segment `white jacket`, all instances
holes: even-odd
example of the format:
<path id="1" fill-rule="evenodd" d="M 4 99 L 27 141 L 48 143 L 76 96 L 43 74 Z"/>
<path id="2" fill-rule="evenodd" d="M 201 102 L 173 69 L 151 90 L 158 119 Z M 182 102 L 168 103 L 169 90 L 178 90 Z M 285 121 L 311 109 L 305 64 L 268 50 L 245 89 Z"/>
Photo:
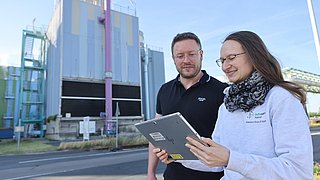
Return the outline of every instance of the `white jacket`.
<path id="1" fill-rule="evenodd" d="M 226 147 L 230 150 L 230 155 L 228 164 L 224 171 L 224 175 L 223 179 L 229 180 L 252 179 L 257 179 L 261 180 L 268 179 L 293 179 L 298 180 L 313 179 L 313 153 L 312 142 L 306 114 L 302 105 L 297 98 L 283 88 L 276 86 L 269 91 L 263 104 L 248 112 L 238 111 L 231 113 L 227 111 L 224 103 L 220 106 L 218 118 L 216 126 L 212 136 L 214 141 Z M 186 161 L 181 163 L 190 168 L 198 170 L 209 171 L 211 167 L 206 166 L 199 161 Z M 217 171 L 213 167 L 211 171 Z"/>

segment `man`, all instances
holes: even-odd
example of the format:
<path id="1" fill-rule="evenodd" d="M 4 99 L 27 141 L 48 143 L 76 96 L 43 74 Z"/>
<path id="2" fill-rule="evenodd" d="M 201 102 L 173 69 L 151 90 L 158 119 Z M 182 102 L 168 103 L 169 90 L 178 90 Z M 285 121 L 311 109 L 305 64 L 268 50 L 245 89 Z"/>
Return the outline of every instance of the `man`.
<path id="1" fill-rule="evenodd" d="M 210 137 L 214 128 L 217 117 L 217 112 L 219 107 L 223 101 L 223 91 L 227 85 L 210 76 L 203 70 L 201 70 L 203 55 L 200 39 L 193 33 L 189 32 L 184 32 L 186 33 L 177 34 L 174 38 L 171 45 L 172 57 L 177 70 L 179 74 L 176 78 L 162 85 L 158 93 L 157 100 L 156 117 L 158 117 L 176 112 L 180 112 L 199 134 L 203 137 Z M 149 142 L 148 179 L 151 180 L 156 179 L 156 169 L 159 158 L 168 165 L 167 166 L 163 176 L 166 180 L 181 179 L 185 180 L 190 179 L 204 180 L 205 179 L 219 179 L 223 176 L 223 172 L 205 172 L 193 170 L 185 167 L 178 161 L 174 162 L 158 157 L 160 151 Z"/>

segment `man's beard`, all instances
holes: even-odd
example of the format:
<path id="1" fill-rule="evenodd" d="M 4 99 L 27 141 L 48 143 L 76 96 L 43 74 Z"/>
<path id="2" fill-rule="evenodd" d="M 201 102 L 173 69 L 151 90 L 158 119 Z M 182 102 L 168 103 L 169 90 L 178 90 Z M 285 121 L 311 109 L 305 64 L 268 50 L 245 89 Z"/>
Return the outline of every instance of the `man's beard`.
<path id="1" fill-rule="evenodd" d="M 181 77 L 187 79 L 191 79 L 197 76 L 199 73 L 201 69 L 201 66 L 197 67 L 195 67 L 194 72 L 191 74 L 188 73 L 184 73 L 182 69 L 178 69 L 178 71 Z"/>

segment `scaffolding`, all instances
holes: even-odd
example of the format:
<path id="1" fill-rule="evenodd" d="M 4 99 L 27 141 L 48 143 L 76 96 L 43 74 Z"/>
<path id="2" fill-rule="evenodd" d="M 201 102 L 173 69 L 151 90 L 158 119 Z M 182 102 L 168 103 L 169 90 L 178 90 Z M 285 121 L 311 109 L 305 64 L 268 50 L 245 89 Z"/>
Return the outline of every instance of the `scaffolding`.
<path id="1" fill-rule="evenodd" d="M 24 126 L 24 136 L 27 137 L 37 135 L 43 138 L 44 132 L 44 123 L 45 115 L 44 117 L 45 99 L 45 87 L 46 53 L 46 36 L 42 32 L 36 31 L 23 30 L 22 45 L 21 63 L 20 76 L 20 82 L 19 113 L 20 115 L 18 123 L 18 127 Z"/>

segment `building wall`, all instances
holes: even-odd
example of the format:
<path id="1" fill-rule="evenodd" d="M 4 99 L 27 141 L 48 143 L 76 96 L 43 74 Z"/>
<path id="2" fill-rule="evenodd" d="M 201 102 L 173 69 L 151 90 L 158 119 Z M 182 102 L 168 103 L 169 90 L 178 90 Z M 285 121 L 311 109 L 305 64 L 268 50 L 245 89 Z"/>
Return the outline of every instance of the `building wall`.
<path id="1" fill-rule="evenodd" d="M 147 71 L 147 76 L 149 77 L 145 78 L 142 78 L 143 85 L 142 89 L 143 99 L 143 109 L 145 116 L 146 119 L 154 118 L 156 113 L 156 104 L 157 94 L 161 86 L 161 85 L 165 83 L 164 64 L 164 56 L 163 52 L 157 50 L 153 50 L 149 48 L 148 47 L 148 52 L 144 54 L 144 49 L 143 49 L 141 54 L 143 54 L 142 58 L 147 55 L 148 57 L 148 63 L 147 70 L 144 68 L 146 68 L 143 64 L 141 69 L 142 73 L 142 76 L 145 76 L 145 71 Z M 142 59 L 142 63 L 146 63 L 146 59 Z M 149 81 L 147 82 L 146 83 L 146 78 Z M 147 87 L 148 91 L 146 90 L 146 86 L 149 86 Z"/>
<path id="2" fill-rule="evenodd" d="M 104 86 L 105 48 L 105 31 L 104 25 L 99 20 L 100 17 L 104 17 L 104 11 L 101 6 L 77 0 L 61 0 L 58 3 L 48 28 L 48 36 L 51 43 L 48 50 L 47 106 L 47 115 L 61 114 L 62 116 L 68 110 L 64 109 L 78 104 L 88 108 L 97 106 L 104 108 L 104 93 L 100 93 L 94 95 L 84 88 L 76 89 L 70 94 L 65 93 L 70 91 L 63 86 L 77 81 L 79 88 L 88 83 L 94 88 L 100 88 L 99 93 Z M 130 15 L 114 11 L 111 11 L 112 37 L 112 70 L 113 86 L 117 85 L 116 89 L 123 90 L 131 86 L 140 92 L 140 70 L 139 47 L 138 24 L 138 18 Z M 140 106 L 140 112 L 134 115 L 141 115 L 141 95 L 129 98 L 127 97 L 121 97 L 113 98 L 113 107 L 117 101 L 124 110 L 129 106 Z M 77 95 L 76 91 L 80 91 L 81 96 Z M 122 114 L 131 114 L 124 111 Z"/>
<path id="3" fill-rule="evenodd" d="M 9 66 L 11 67 L 0 67 L 0 105 L 1 103 L 0 110 L 0 128 L 12 128 L 17 124 L 19 116 L 18 99 L 19 101 L 19 90 L 20 84 L 19 79 L 20 73 L 20 69 L 19 67 L 15 67 Z M 5 117 L 9 117 L 10 118 L 5 118 Z"/>
<path id="4" fill-rule="evenodd" d="M 3 118 L 5 115 L 7 109 L 6 104 L 5 96 L 6 92 L 6 82 L 5 78 L 7 77 L 7 68 L 5 67 L 0 67 L 0 119 L 1 117 L 0 124 L 0 128 L 3 128 L 5 124 L 5 120 Z"/>
<path id="5" fill-rule="evenodd" d="M 101 80 L 104 78 L 104 73 L 103 69 L 104 65 L 104 47 L 103 43 L 104 39 L 104 29 L 103 25 L 99 23 L 98 18 L 99 17 L 103 16 L 103 12 L 100 6 L 98 6 L 76 0 L 68 1 L 64 0 L 63 3 L 63 12 L 62 10 L 63 17 L 62 21 L 63 33 L 61 37 L 63 41 L 62 48 L 63 52 L 62 57 L 63 58 L 62 65 L 62 74 L 63 78 L 83 78 Z"/>
<path id="6" fill-rule="evenodd" d="M 53 42 L 56 42 L 56 48 L 58 48 L 54 54 L 62 57 L 62 74 L 63 78 L 84 78 L 98 80 L 104 80 L 104 63 L 105 65 L 104 52 L 105 47 L 104 40 L 104 25 L 98 21 L 99 17 L 104 17 L 104 11 L 98 6 L 77 0 L 67 1 L 60 1 L 63 3 L 62 7 L 58 5 L 55 11 L 49 27 L 48 33 Z M 113 80 L 122 82 L 133 83 L 140 86 L 140 74 L 136 72 L 140 69 L 139 52 L 138 19 L 137 17 L 128 15 L 117 11 L 111 11 L 112 27 L 112 54 Z M 59 42 L 63 42 L 63 44 L 58 44 Z M 61 48 L 61 52 L 57 51 Z"/>
<path id="7" fill-rule="evenodd" d="M 152 118 L 155 116 L 156 112 L 156 104 L 157 94 L 161 86 L 161 85 L 165 83 L 165 77 L 164 60 L 164 56 L 163 52 L 156 51 L 154 50 L 150 50 L 149 52 L 151 59 L 150 58 L 151 63 L 149 67 L 150 67 L 149 83 L 149 87 L 150 103 L 150 117 Z"/>
<path id="8" fill-rule="evenodd" d="M 45 115 L 50 116 L 56 114 L 60 114 L 60 104 L 62 72 L 62 66 L 63 54 L 62 47 L 63 43 L 62 33 L 63 35 L 62 12 L 62 8 L 61 1 L 58 1 L 55 7 L 55 11 L 54 11 L 48 26 L 47 34 L 49 43 L 48 44 L 47 56 L 46 89 L 46 102 Z"/>
<path id="9" fill-rule="evenodd" d="M 11 138 L 13 135 L 13 127 L 17 124 L 19 116 L 19 108 L 18 103 L 19 97 L 19 93 L 20 81 L 19 83 L 20 68 L 16 67 L 1 67 L 0 65 L 0 139 L 5 138 Z"/>
<path id="10" fill-rule="evenodd" d="M 139 35 L 138 18 L 133 16 L 128 15 L 120 12 L 113 11 L 111 12 L 112 24 L 112 55 L 113 77 L 114 81 L 126 82 L 131 84 L 140 85 L 140 70 L 139 45 Z"/>

